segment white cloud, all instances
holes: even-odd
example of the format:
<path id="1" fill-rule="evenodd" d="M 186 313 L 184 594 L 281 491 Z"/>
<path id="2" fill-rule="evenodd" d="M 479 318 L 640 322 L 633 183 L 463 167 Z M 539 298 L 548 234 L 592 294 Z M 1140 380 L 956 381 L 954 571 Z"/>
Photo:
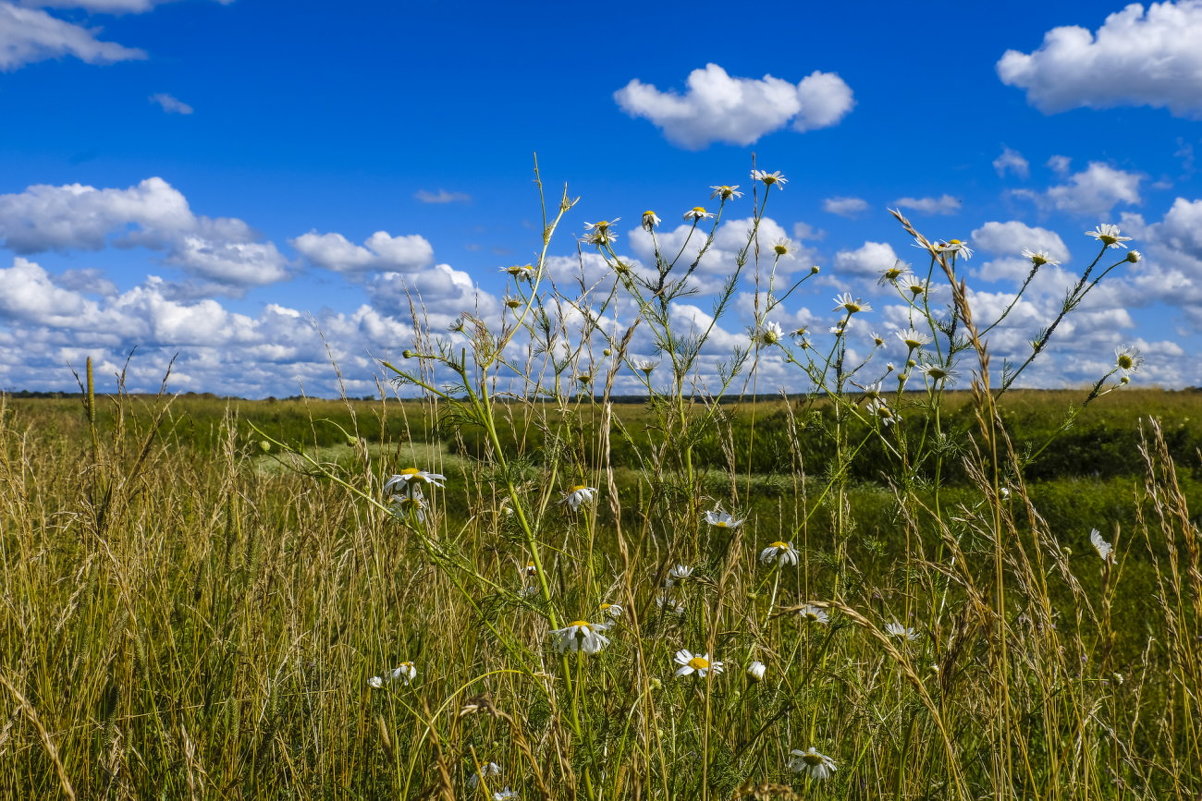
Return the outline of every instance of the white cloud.
<path id="1" fill-rule="evenodd" d="M 960 210 L 962 204 L 958 198 L 945 194 L 937 198 L 933 197 L 916 198 L 904 197 L 893 201 L 892 205 L 898 208 L 908 208 L 922 213 L 942 215 L 954 214 Z"/>
<path id="2" fill-rule="evenodd" d="M 374 277 L 367 287 L 373 306 L 386 314 L 407 318 L 410 314 L 411 300 L 414 308 L 424 311 L 431 327 L 444 329 L 461 313 L 466 312 L 481 318 L 487 318 L 499 311 L 499 302 L 491 294 L 478 290 L 471 276 L 446 264 L 438 264 L 431 268 L 412 273 L 384 272 Z"/>
<path id="3" fill-rule="evenodd" d="M 56 286 L 43 268 L 31 261 L 17 256 L 10 268 L 0 270 L 0 314 L 26 322 L 71 327 L 87 314 L 95 310 L 95 304 L 76 292 Z"/>
<path id="4" fill-rule="evenodd" d="M 840 279 L 847 277 L 859 278 L 870 277 L 875 279 L 897 262 L 898 257 L 892 246 L 887 243 L 867 241 L 859 248 L 852 250 L 842 250 L 837 252 L 835 259 L 835 278 Z"/>
<path id="5" fill-rule="evenodd" d="M 635 79 L 613 94 L 618 105 L 631 116 L 646 118 L 662 129 L 670 142 L 689 149 L 701 149 L 715 142 L 748 145 L 792 122 L 793 130 L 806 131 L 835 125 L 850 111 L 854 103 L 852 90 L 837 74 L 816 71 L 796 84 L 768 75 L 758 79 L 732 77 L 719 65 L 711 63 L 704 68 L 692 71 L 687 79 L 687 90 L 683 95 L 672 91 L 662 92 L 654 86 Z"/>
<path id="6" fill-rule="evenodd" d="M 67 56 L 72 56 L 90 64 L 108 64 L 121 61 L 147 58 L 142 50 L 125 47 L 116 43 L 99 41 L 96 37 L 97 29 L 88 29 L 53 17 L 41 10 L 20 7 L 8 2 L 0 2 L 0 71 L 13 70 L 30 63 Z"/>
<path id="7" fill-rule="evenodd" d="M 176 1 L 174 0 L 23 0 L 23 5 L 28 6 L 63 8 L 80 8 L 92 13 L 109 13 L 113 14 L 134 13 L 141 13 L 152 10 L 156 6 Z M 230 4 L 235 0 L 216 0 L 222 4 Z"/>
<path id="8" fill-rule="evenodd" d="M 1063 155 L 1053 155 L 1048 160 L 1046 165 L 1058 174 L 1063 175 L 1067 173 L 1071 167 L 1071 158 Z"/>
<path id="9" fill-rule="evenodd" d="M 54 277 L 54 282 L 59 286 L 76 292 L 105 295 L 115 294 L 117 290 L 116 286 L 98 268 L 86 268 L 84 269 L 69 269 Z"/>
<path id="10" fill-rule="evenodd" d="M 403 235 L 394 237 L 384 231 L 374 232 L 361 247 L 352 243 L 339 233 L 318 234 L 315 230 L 289 241 L 291 245 L 317 266 L 342 273 L 359 273 L 373 271 L 415 272 L 433 263 L 433 246 L 421 235 Z"/>
<path id="11" fill-rule="evenodd" d="M 440 189 L 435 192 L 428 191 L 423 189 L 418 191 L 413 196 L 421 203 L 432 204 L 464 203 L 471 201 L 471 196 L 465 193 L 459 192 L 452 192 L 444 189 Z"/>
<path id="12" fill-rule="evenodd" d="M 710 246 L 702 257 L 693 278 L 693 288 L 701 292 L 712 292 L 719 289 L 736 268 L 739 254 L 746 247 L 754 222 L 752 218 L 728 220 L 720 225 Z M 675 274 L 681 274 L 696 257 L 706 240 L 705 234 L 691 225 L 682 224 L 671 230 L 661 228 L 656 235 L 661 253 L 671 258 L 683 249 Z M 757 232 L 761 253 L 761 269 L 765 271 L 770 263 L 772 244 L 789 238 L 785 230 L 774 218 L 766 217 L 760 220 Z M 798 269 L 809 268 L 815 253 L 795 241 L 789 255 L 781 259 L 776 274 L 782 277 Z M 653 241 L 649 233 L 640 228 L 630 232 L 630 247 L 643 264 L 655 264 L 655 253 Z M 743 275 L 745 280 L 751 280 L 755 272 L 754 249 L 749 249 Z"/>
<path id="13" fill-rule="evenodd" d="M 1070 253 L 1059 234 L 1045 228 L 1029 226 L 1019 221 L 1004 222 L 990 221 L 972 232 L 971 237 L 974 246 L 983 251 L 1006 256 L 1018 256 L 1025 249 L 1036 251 L 1046 251 L 1055 261 L 1066 262 L 1070 257 Z"/>
<path id="14" fill-rule="evenodd" d="M 833 197 L 824 199 L 822 206 L 823 210 L 829 213 L 851 218 L 867 210 L 869 205 L 866 200 L 856 197 Z"/>
<path id="15" fill-rule="evenodd" d="M 245 222 L 232 218 L 211 218 L 194 215 L 184 195 L 161 178 L 153 177 L 125 189 L 103 189 L 77 184 L 60 186 L 34 185 L 21 193 L 0 195 L 0 237 L 6 247 L 24 255 L 45 251 L 100 250 L 111 243 L 119 247 L 141 246 L 165 252 L 167 261 L 180 266 L 197 276 L 231 287 L 255 286 L 279 281 L 286 277 L 286 261 L 271 243 L 258 243 L 256 234 Z"/>
<path id="16" fill-rule="evenodd" d="M 158 104 L 166 113 L 174 113 L 184 115 L 191 115 L 194 111 L 193 107 L 166 93 L 157 93 L 149 97 L 150 102 Z"/>
<path id="17" fill-rule="evenodd" d="M 1002 82 L 1027 90 L 1028 101 L 1047 114 L 1079 107 L 1101 108 L 1144 105 L 1169 109 L 1174 115 L 1195 118 L 1202 116 L 1202 1 L 1182 0 L 1178 2 L 1151 3 L 1147 9 L 1135 2 L 1120 11 L 1109 15 L 1095 34 L 1080 26 L 1060 26 L 1046 33 L 1041 48 L 1029 54 L 1009 49 L 996 64 Z"/>
<path id="18" fill-rule="evenodd" d="M 1115 205 L 1121 203 L 1135 205 L 1141 202 L 1139 186 L 1143 176 L 1137 173 L 1129 173 L 1098 162 L 1091 162 L 1086 170 L 1070 175 L 1067 183 L 1051 187 L 1046 194 L 1047 200 L 1057 209 L 1081 216 L 1102 218 L 1108 216 Z"/>
<path id="19" fill-rule="evenodd" d="M 1029 162 L 1023 157 L 1021 153 L 1004 145 L 1002 152 L 992 163 L 999 176 L 1003 176 L 1009 171 L 1021 178 L 1026 179 L 1029 175 Z"/>

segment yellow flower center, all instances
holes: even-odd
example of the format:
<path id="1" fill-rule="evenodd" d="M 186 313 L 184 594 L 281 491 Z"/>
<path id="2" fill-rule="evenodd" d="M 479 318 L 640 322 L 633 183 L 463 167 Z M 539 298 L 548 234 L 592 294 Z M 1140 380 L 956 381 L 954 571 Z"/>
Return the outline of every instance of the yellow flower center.
<path id="1" fill-rule="evenodd" d="M 963 244 L 961 240 L 956 239 L 952 239 L 948 241 L 948 245 L 953 246 L 957 246 Z"/>
<path id="2" fill-rule="evenodd" d="M 577 627 L 586 631 L 591 631 L 591 625 L 588 621 L 584 620 L 577 620 L 570 624 L 569 628 L 573 627 Z"/>
<path id="3" fill-rule="evenodd" d="M 816 753 L 807 753 L 802 756 L 802 760 L 807 764 L 813 766 L 821 764 L 823 761 L 822 756 Z"/>
<path id="4" fill-rule="evenodd" d="M 788 251 L 787 247 L 783 245 L 774 245 L 774 250 L 777 255 L 787 255 Z"/>
<path id="5" fill-rule="evenodd" d="M 729 522 L 725 520 L 720 520 L 714 523 L 715 527 L 725 528 L 729 527 Z"/>
<path id="6" fill-rule="evenodd" d="M 1127 354 L 1120 354 L 1117 360 L 1118 366 L 1122 369 L 1130 369 L 1134 364 L 1133 358 Z"/>
<path id="7" fill-rule="evenodd" d="M 693 207 L 692 212 L 698 216 L 706 214 L 705 208 L 700 206 L 696 207 Z"/>
<path id="8" fill-rule="evenodd" d="M 781 541 L 777 541 L 772 543 L 768 546 L 781 550 L 788 550 L 790 546 L 788 543 Z"/>
<path id="9" fill-rule="evenodd" d="M 614 605 L 607 603 L 603 603 L 598 606 L 601 611 L 606 611 Z"/>
<path id="10" fill-rule="evenodd" d="M 710 661 L 702 657 L 693 657 L 688 661 L 687 665 L 696 670 L 708 669 L 710 666 Z"/>
<path id="11" fill-rule="evenodd" d="M 569 488 L 569 493 L 575 493 L 587 489 L 587 485 L 576 485 Z"/>

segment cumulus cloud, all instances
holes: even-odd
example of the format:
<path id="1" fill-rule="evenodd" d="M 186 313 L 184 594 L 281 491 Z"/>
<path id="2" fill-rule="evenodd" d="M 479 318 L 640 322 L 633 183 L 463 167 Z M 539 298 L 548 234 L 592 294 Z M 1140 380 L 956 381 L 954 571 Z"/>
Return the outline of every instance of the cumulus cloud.
<path id="1" fill-rule="evenodd" d="M 360 246 L 352 243 L 339 233 L 318 234 L 315 230 L 293 239 L 289 243 L 316 266 L 342 273 L 362 273 L 376 271 L 414 272 L 430 265 L 433 261 L 433 246 L 421 235 L 403 235 L 394 237 L 384 231 L 375 232 Z"/>
<path id="2" fill-rule="evenodd" d="M 992 163 L 999 176 L 1005 176 L 1007 172 L 1012 172 L 1019 177 L 1024 179 L 1029 176 L 1029 163 L 1021 153 L 1008 147 L 1004 146 L 1002 152 Z"/>
<path id="3" fill-rule="evenodd" d="M 87 268 L 83 269 L 69 269 L 60 274 L 53 279 L 56 284 L 66 289 L 82 293 L 106 295 L 115 294 L 117 290 L 116 285 L 106 277 L 102 271 L 96 268 Z"/>
<path id="4" fill-rule="evenodd" d="M 1018 256 L 1024 249 L 1047 252 L 1055 261 L 1066 262 L 1070 257 L 1070 252 L 1058 233 L 1044 228 L 1029 226 L 1019 221 L 1004 222 L 990 221 L 972 232 L 971 237 L 974 246 L 983 251 L 1006 256 Z"/>
<path id="5" fill-rule="evenodd" d="M 1048 164 L 1061 175 L 1064 182 L 1050 187 L 1044 192 L 1027 189 L 1012 190 L 1011 195 L 1030 199 L 1045 210 L 1061 211 L 1082 217 L 1104 220 L 1112 215 L 1114 207 L 1119 204 L 1137 205 L 1143 202 L 1139 187 L 1146 176 L 1139 173 L 1129 172 L 1098 162 L 1090 162 L 1085 170 L 1067 175 L 1069 159 L 1055 155 Z"/>
<path id="6" fill-rule="evenodd" d="M 856 278 L 877 278 L 887 269 L 893 266 L 898 261 L 898 257 L 892 246 L 887 243 L 867 241 L 859 248 L 852 250 L 841 250 L 836 253 L 835 262 L 835 278 L 849 277 Z"/>
<path id="7" fill-rule="evenodd" d="M 1009 49 L 995 65 L 1002 82 L 1026 90 L 1028 101 L 1045 113 L 1055 113 L 1078 107 L 1105 108 L 1120 106 L 1149 106 L 1167 109 L 1176 116 L 1195 118 L 1202 116 L 1202 1 L 1182 0 L 1178 2 L 1151 3 L 1146 9 L 1136 2 L 1108 16 L 1095 34 L 1082 26 L 1060 26 L 1047 32 L 1040 48 L 1029 54 Z"/>
<path id="8" fill-rule="evenodd" d="M 832 197 L 823 200 L 822 208 L 826 212 L 850 218 L 857 216 L 867 210 L 869 205 L 866 200 L 856 197 Z"/>
<path id="9" fill-rule="evenodd" d="M 386 314 L 408 319 L 413 308 L 423 314 L 431 327 L 444 330 L 456 317 L 465 312 L 482 319 L 486 319 L 496 314 L 501 306 L 493 295 L 479 289 L 470 275 L 447 264 L 438 264 L 431 268 L 414 273 L 384 272 L 374 277 L 366 286 L 373 307 Z"/>
<path id="10" fill-rule="evenodd" d="M 99 30 L 81 27 L 53 17 L 41 10 L 20 7 L 10 2 L 0 2 L 0 71 L 14 70 L 29 63 L 68 56 L 74 57 L 91 64 L 108 64 L 121 61 L 147 58 L 145 52 L 112 42 L 99 41 L 96 37 Z"/>
<path id="11" fill-rule="evenodd" d="M 923 213 L 941 215 L 953 214 L 959 211 L 962 204 L 958 198 L 945 194 L 937 198 L 933 197 L 916 198 L 903 197 L 893 201 L 892 205 L 898 208 L 907 208 Z"/>
<path id="12" fill-rule="evenodd" d="M 693 288 L 701 292 L 711 292 L 719 289 L 736 268 L 739 254 L 747 245 L 754 222 L 752 218 L 729 220 L 721 224 L 715 234 L 713 242 L 702 256 L 694 275 Z M 784 276 L 798 269 L 808 269 L 815 254 L 800 242 L 791 242 L 784 228 L 774 219 L 767 217 L 760 220 L 757 232 L 761 253 L 769 253 L 776 242 L 788 242 L 789 254 L 781 259 L 777 268 L 777 276 Z M 680 225 L 673 229 L 660 229 L 656 235 L 661 253 L 673 256 L 683 249 L 678 274 L 695 259 L 706 240 L 705 234 L 688 225 Z M 639 261 L 645 264 L 655 264 L 655 248 L 651 235 L 640 228 L 630 232 L 630 246 Z M 744 277 L 750 279 L 754 273 L 753 252 L 749 250 L 748 263 L 744 270 Z M 770 256 L 762 256 L 766 261 Z"/>
<path id="13" fill-rule="evenodd" d="M 164 112 L 185 115 L 191 115 L 194 111 L 193 107 L 166 93 L 157 93 L 149 97 L 150 102 L 154 103 L 160 106 Z"/>
<path id="14" fill-rule="evenodd" d="M 792 122 L 792 129 L 802 132 L 836 125 L 854 106 L 853 91 L 837 74 L 815 71 L 797 84 L 768 75 L 758 79 L 732 77 L 719 65 L 711 63 L 704 68 L 692 71 L 688 77 L 686 93 L 664 91 L 635 79 L 613 94 L 618 105 L 631 116 L 646 118 L 662 130 L 669 141 L 686 149 L 701 149 L 715 142 L 748 145 Z"/>
<path id="15" fill-rule="evenodd" d="M 233 288 L 273 283 L 287 277 L 286 261 L 271 242 L 260 242 L 251 227 L 235 218 L 210 218 L 193 214 L 184 195 L 162 179 L 154 176 L 126 189 L 100 188 L 78 184 L 58 186 L 34 185 L 20 193 L 0 195 L 0 237 L 5 247 L 23 255 L 48 251 L 99 250 L 111 244 L 120 247 L 141 246 L 165 252 L 166 260 L 202 278 Z"/>
<path id="16" fill-rule="evenodd" d="M 440 189 L 435 192 L 428 191 L 423 189 L 416 192 L 414 196 L 418 201 L 427 204 L 438 204 L 465 203 L 471 201 L 471 196 L 465 193 L 459 192 L 452 192 L 444 189 Z"/>
<path id="17" fill-rule="evenodd" d="M 1087 169 L 1069 176 L 1067 183 L 1051 187 L 1046 194 L 1047 199 L 1056 209 L 1082 216 L 1107 217 L 1117 203 L 1136 205 L 1141 202 L 1139 187 L 1143 176 L 1114 168 L 1099 162 L 1091 162 Z"/>
<path id="18" fill-rule="evenodd" d="M 23 0 L 22 5 L 61 8 L 78 8 L 94 13 L 109 13 L 113 14 L 132 13 L 141 13 L 152 10 L 156 6 L 175 1 L 173 0 Z M 235 0 L 216 0 L 222 4 L 229 4 Z"/>

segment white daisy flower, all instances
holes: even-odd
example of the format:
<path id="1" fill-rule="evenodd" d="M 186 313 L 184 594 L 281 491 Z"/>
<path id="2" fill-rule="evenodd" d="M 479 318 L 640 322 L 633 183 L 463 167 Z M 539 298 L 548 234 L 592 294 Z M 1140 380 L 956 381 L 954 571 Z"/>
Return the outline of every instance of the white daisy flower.
<path id="1" fill-rule="evenodd" d="M 1136 371 L 1143 362 L 1143 358 L 1139 351 L 1133 347 L 1124 345 L 1115 348 L 1116 366 L 1126 375 Z"/>
<path id="2" fill-rule="evenodd" d="M 783 330 L 779 324 L 775 322 L 765 322 L 750 331 L 750 336 L 753 342 L 769 346 L 780 342 L 784 335 Z"/>
<path id="3" fill-rule="evenodd" d="M 828 779 L 838 769 L 834 759 L 818 752 L 812 746 L 804 751 L 794 749 L 790 751 L 790 758 L 787 764 L 789 770 L 796 773 L 803 773 L 813 779 L 822 780 Z"/>
<path id="4" fill-rule="evenodd" d="M 782 238 L 773 243 L 773 251 L 776 256 L 781 257 L 787 257 L 794 249 L 794 245 L 788 238 Z"/>
<path id="5" fill-rule="evenodd" d="M 899 284 L 905 287 L 915 298 L 927 292 L 928 288 L 926 281 L 915 274 L 911 274 L 899 280 Z"/>
<path id="6" fill-rule="evenodd" d="M 902 417 L 891 408 L 883 398 L 876 397 L 869 400 L 865 405 L 866 411 L 879 419 L 883 425 L 888 426 L 892 425 L 901 421 Z"/>
<path id="7" fill-rule="evenodd" d="M 393 475 L 383 486 L 383 492 L 388 493 L 395 487 L 400 487 L 402 491 L 411 496 L 420 492 L 421 485 L 428 484 L 441 488 L 445 486 L 440 482 L 445 480 L 445 476 L 418 469 L 414 467 L 402 469 L 398 474 Z"/>
<path id="8" fill-rule="evenodd" d="M 772 173 L 757 169 L 753 169 L 750 174 L 751 179 L 755 181 L 760 181 L 769 187 L 775 185 L 779 188 L 783 189 L 783 185 L 789 180 L 784 178 L 780 171 L 770 172 Z"/>
<path id="9" fill-rule="evenodd" d="M 895 332 L 896 337 L 911 350 L 930 344 L 931 339 L 928 335 L 911 328 Z"/>
<path id="10" fill-rule="evenodd" d="M 595 223 L 585 222 L 586 234 L 582 237 L 581 241 L 587 244 L 602 245 L 608 244 L 617 239 L 617 234 L 611 230 L 614 223 L 618 222 L 621 218 L 614 218 L 614 220 L 602 220 Z"/>
<path id="11" fill-rule="evenodd" d="M 713 527 L 732 529 L 738 528 L 745 520 L 736 518 L 719 508 L 706 512 L 704 521 Z"/>
<path id="12" fill-rule="evenodd" d="M 625 609 L 621 605 L 608 603 L 601 603 L 599 606 L 599 611 L 606 616 L 615 620 L 621 617 Z"/>
<path id="13" fill-rule="evenodd" d="M 706 211 L 704 207 L 697 206 L 685 212 L 683 218 L 686 222 L 691 221 L 696 222 L 704 219 L 713 218 L 714 214 Z"/>
<path id="14" fill-rule="evenodd" d="M 699 678 L 704 678 L 710 672 L 718 674 L 724 671 L 723 663 L 719 661 L 711 661 L 709 654 L 696 655 L 689 651 L 682 649 L 675 653 L 675 662 L 682 667 L 676 670 L 674 675 L 678 677 L 695 674 Z"/>
<path id="15" fill-rule="evenodd" d="M 883 286 L 889 284 L 896 284 L 907 272 L 910 266 L 908 263 L 896 258 L 894 264 L 890 267 L 884 270 L 878 279 L 877 284 Z"/>
<path id="16" fill-rule="evenodd" d="M 507 801 L 510 799 L 515 799 L 519 797 L 519 793 L 507 787 L 502 790 L 494 793 L 492 797 L 494 801 Z"/>
<path id="17" fill-rule="evenodd" d="M 884 630 L 888 635 L 910 641 L 916 641 L 919 637 L 918 632 L 914 629 L 903 625 L 897 622 L 891 622 L 884 625 Z"/>
<path id="18" fill-rule="evenodd" d="M 502 771 L 500 766 L 494 762 L 479 763 L 475 771 L 470 776 L 468 780 L 468 784 L 471 789 L 475 789 L 482 778 L 499 775 Z"/>
<path id="19" fill-rule="evenodd" d="M 1129 241 L 1133 238 L 1120 235 L 1120 230 L 1117 225 L 1104 223 L 1098 225 L 1094 230 L 1085 232 L 1085 235 L 1093 237 L 1099 240 L 1107 248 L 1115 247 L 1120 248 L 1126 248 L 1127 246 L 1121 243 Z"/>
<path id="20" fill-rule="evenodd" d="M 573 651 L 582 651 L 587 654 L 595 654 L 611 643 L 601 632 L 608 628 L 608 623 L 591 623 L 586 620 L 578 620 L 561 629 L 551 631 L 555 646 L 560 652 Z"/>
<path id="21" fill-rule="evenodd" d="M 368 684 L 375 689 L 382 689 L 387 682 L 394 681 L 399 681 L 408 686 L 416 677 L 417 671 L 414 663 L 406 661 L 383 676 L 373 676 L 368 680 Z"/>
<path id="22" fill-rule="evenodd" d="M 648 359 L 629 359 L 629 363 L 632 368 L 649 376 L 655 369 L 659 363 Z"/>
<path id="23" fill-rule="evenodd" d="M 1090 539 L 1091 543 L 1103 561 L 1109 564 L 1113 564 L 1115 560 L 1112 544 L 1105 540 L 1097 529 L 1092 529 L 1090 533 Z"/>
<path id="24" fill-rule="evenodd" d="M 860 312 L 867 312 L 873 309 L 868 303 L 858 299 L 854 299 L 851 294 L 846 292 L 839 295 L 835 298 L 836 305 L 834 311 L 844 310 L 849 314 L 854 314 Z"/>
<path id="25" fill-rule="evenodd" d="M 806 604 L 799 609 L 798 613 L 803 622 L 810 623 L 816 623 L 821 625 L 825 625 L 829 624 L 829 615 L 825 609 L 810 604 Z"/>
<path id="26" fill-rule="evenodd" d="M 560 502 L 568 505 L 568 507 L 574 511 L 578 510 L 583 504 L 591 502 L 594 499 L 597 489 L 583 485 L 575 485 L 568 490 L 565 496 Z"/>
<path id="27" fill-rule="evenodd" d="M 675 600 L 666 594 L 661 594 L 655 598 L 656 607 L 662 612 L 678 616 L 682 616 L 685 611 L 683 604 Z"/>
<path id="28" fill-rule="evenodd" d="M 762 662 L 757 660 L 752 662 L 746 669 L 747 674 L 755 681 L 762 681 L 766 673 L 766 665 Z"/>
<path id="29" fill-rule="evenodd" d="M 693 573 L 693 568 L 682 564 L 677 564 L 669 570 L 667 578 L 665 580 L 665 586 L 669 587 L 673 586 L 676 582 L 683 581 L 690 578 Z"/>
<path id="30" fill-rule="evenodd" d="M 711 186 L 712 191 L 711 198 L 721 198 L 722 200 L 735 199 L 742 197 L 744 193 L 736 190 L 740 189 L 738 185 L 732 186 L 722 185 L 720 186 Z"/>
<path id="31" fill-rule="evenodd" d="M 799 554 L 792 544 L 784 541 L 775 541 L 762 550 L 759 556 L 759 561 L 766 566 L 776 563 L 792 565 L 797 565 L 799 558 Z"/>
<path id="32" fill-rule="evenodd" d="M 528 561 L 520 570 L 521 574 L 528 577 L 532 577 L 538 575 L 538 570 L 536 564 L 532 561 Z"/>
<path id="33" fill-rule="evenodd" d="M 512 265 L 501 269 L 500 271 L 504 272 L 517 280 L 524 280 L 529 281 L 533 279 L 537 272 L 533 265 L 527 264 L 525 265 Z"/>
<path id="34" fill-rule="evenodd" d="M 942 365 L 930 363 L 921 366 L 919 369 L 926 377 L 934 382 L 941 382 L 948 383 L 952 381 L 956 378 L 956 373 Z"/>
<path id="35" fill-rule="evenodd" d="M 1059 266 L 1061 262 L 1052 258 L 1046 250 L 1034 251 L 1027 249 L 1023 249 L 1020 254 L 1025 258 L 1031 261 L 1034 267 L 1040 267 L 1046 265 L 1055 266 Z"/>
<path id="36" fill-rule="evenodd" d="M 931 243 L 937 253 L 948 253 L 962 256 L 967 259 L 972 257 L 973 251 L 963 241 L 956 239 L 949 240 Z"/>

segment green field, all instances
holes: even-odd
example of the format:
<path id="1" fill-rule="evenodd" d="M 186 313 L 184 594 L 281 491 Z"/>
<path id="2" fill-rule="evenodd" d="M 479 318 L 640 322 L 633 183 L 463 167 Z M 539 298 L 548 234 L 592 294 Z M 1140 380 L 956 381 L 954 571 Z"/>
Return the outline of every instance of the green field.
<path id="1" fill-rule="evenodd" d="M 0 663 L 0 796 L 12 798 L 490 798 L 508 787 L 524 798 L 1197 798 L 1202 789 L 1202 580 L 1198 526 L 1202 393 L 1125 389 L 1095 401 L 1063 427 L 1085 392 L 1009 392 L 998 410 L 1008 436 L 983 424 L 969 393 L 911 394 L 896 402 L 904 422 L 885 428 L 855 417 L 856 403 L 816 397 L 722 405 L 688 398 L 613 404 L 588 396 L 490 405 L 493 426 L 481 426 L 469 401 L 248 401 L 207 398 L 99 397 L 91 420 L 83 399 L 4 399 L 0 423 L 0 530 L 4 600 Z M 407 466 L 445 474 L 445 490 L 427 486 L 423 515 L 385 502 L 383 480 Z M 613 623 L 599 653 L 557 649 L 552 631 L 576 620 Z M 790 769 L 790 751 L 814 747 L 838 768 L 824 781 Z M 679 649 L 724 662 L 725 672 L 676 677 Z M 800 563 L 764 565 L 758 557 L 774 541 L 793 545 Z M 736 529 L 708 526 L 703 516 L 718 505 L 747 521 Z M 574 513 L 560 500 L 580 483 L 599 491 Z M 1092 528 L 1115 546 L 1115 562 L 1104 562 L 1089 541 Z M 407 661 L 417 670 L 411 683 L 388 672 Z M 914 629 L 914 639 L 887 633 L 890 622 Z M 622 617 L 607 619 L 599 604 L 620 604 Z M 670 580 L 675 564 L 693 568 L 687 579 Z M 766 666 L 760 681 L 746 671 L 754 660 Z"/>

